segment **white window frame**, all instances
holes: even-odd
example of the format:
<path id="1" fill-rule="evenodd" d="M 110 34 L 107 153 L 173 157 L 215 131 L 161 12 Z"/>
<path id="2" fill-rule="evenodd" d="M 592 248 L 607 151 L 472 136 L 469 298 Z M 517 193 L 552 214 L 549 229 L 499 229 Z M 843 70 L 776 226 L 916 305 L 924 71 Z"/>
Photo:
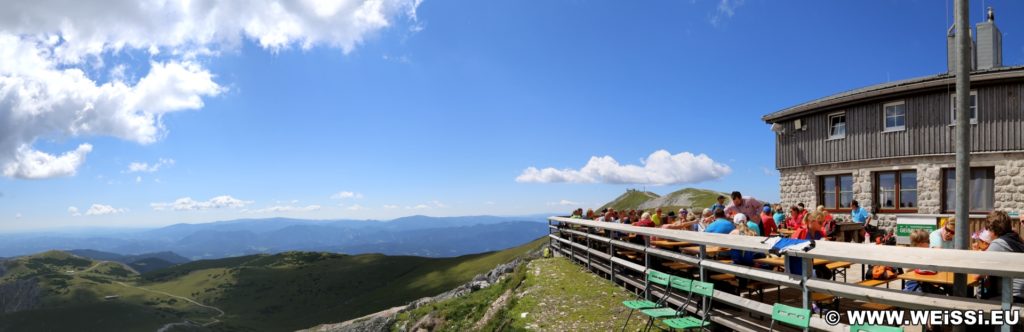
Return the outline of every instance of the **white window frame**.
<path id="1" fill-rule="evenodd" d="M 828 135 L 828 140 L 836 140 L 845 138 L 848 127 L 847 125 L 848 123 L 846 116 L 846 112 L 839 112 L 833 113 L 828 115 L 827 125 Z M 832 119 L 839 116 L 843 116 L 843 134 L 839 135 L 833 135 L 833 124 Z"/>
<path id="2" fill-rule="evenodd" d="M 907 110 L 905 101 L 901 100 L 884 104 L 882 109 L 883 117 L 883 132 L 895 132 L 902 131 L 906 130 Z M 896 106 L 899 105 L 903 105 L 904 112 L 902 116 L 904 118 L 904 122 L 902 126 L 887 127 L 887 120 L 888 116 L 887 112 L 887 108 L 891 106 Z"/>
<path id="3" fill-rule="evenodd" d="M 974 109 L 974 116 L 970 120 L 970 124 L 975 125 L 978 123 L 977 121 L 980 114 L 979 106 L 980 102 L 977 95 L 977 90 L 970 90 L 970 96 L 974 97 L 975 102 Z M 950 94 L 950 116 L 951 122 L 950 126 L 955 126 L 956 124 L 955 116 L 956 110 L 956 101 L 955 103 L 956 94 Z"/>

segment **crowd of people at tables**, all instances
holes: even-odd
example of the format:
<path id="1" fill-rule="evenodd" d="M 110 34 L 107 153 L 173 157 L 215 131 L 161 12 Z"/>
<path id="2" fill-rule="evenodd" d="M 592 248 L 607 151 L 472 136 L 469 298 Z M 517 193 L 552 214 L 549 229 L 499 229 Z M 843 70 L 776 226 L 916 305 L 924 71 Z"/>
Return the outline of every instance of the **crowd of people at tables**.
<path id="1" fill-rule="evenodd" d="M 745 197 L 737 191 L 730 194 L 731 201 L 726 205 L 726 197 L 719 196 L 716 203 L 697 214 L 684 208 L 666 213 L 659 207 L 652 212 L 633 209 L 620 211 L 606 209 L 599 211 L 577 209 L 572 213 L 571 218 L 628 224 L 635 226 L 749 236 L 768 236 L 780 234 L 783 229 L 792 231 L 790 238 L 797 239 L 829 240 L 836 228 L 834 216 L 821 205 L 809 212 L 802 202 L 785 209 L 779 204 L 767 204 L 750 197 Z M 984 229 L 972 234 L 972 250 L 1024 253 L 1024 241 L 1013 229 L 1012 225 L 1014 221 L 1005 211 L 993 211 L 986 217 Z M 910 235 L 911 247 L 954 249 L 955 226 L 956 220 L 951 217 L 935 231 L 915 230 Z M 868 241 L 881 245 L 895 245 L 895 238 L 891 230 L 885 232 L 872 225 L 873 214 L 856 201 L 852 201 L 849 221 L 864 224 Z M 983 278 L 978 293 L 978 297 L 991 298 L 999 295 L 999 283 L 997 278 Z M 949 293 L 947 290 L 914 282 L 907 282 L 903 290 L 910 292 Z M 764 255 L 732 251 L 734 263 L 750 266 L 755 266 L 753 260 Z M 1024 279 L 1014 279 L 1012 291 L 1016 302 L 1024 302 Z M 892 267 L 873 267 L 865 277 L 871 278 L 873 274 L 881 273 L 883 278 L 900 271 Z M 819 278 L 831 278 L 832 272 L 821 266 L 815 266 L 815 275 Z M 647 245 L 643 237 L 636 237 L 632 240 Z M 1024 215 L 1020 215 L 1019 221 L 1024 228 Z M 612 234 L 617 238 L 626 234 Z"/>

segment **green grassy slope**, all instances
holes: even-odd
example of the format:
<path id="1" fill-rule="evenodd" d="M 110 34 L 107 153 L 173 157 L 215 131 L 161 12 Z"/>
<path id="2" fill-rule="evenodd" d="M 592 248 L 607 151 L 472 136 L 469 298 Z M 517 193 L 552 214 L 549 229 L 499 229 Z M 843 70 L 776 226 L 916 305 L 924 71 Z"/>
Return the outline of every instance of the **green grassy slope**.
<path id="1" fill-rule="evenodd" d="M 535 259 L 527 265 L 520 266 L 511 276 L 493 286 L 465 296 L 425 306 L 400 314 L 392 330 L 396 331 L 403 327 L 410 330 L 417 322 L 431 320 L 435 331 L 597 331 L 620 330 L 628 312 L 621 307 L 621 301 L 635 298 L 634 296 L 617 286 L 590 273 L 562 258 Z M 643 327 L 644 320 L 634 318 L 627 330 L 635 331 Z"/>
<path id="2" fill-rule="evenodd" d="M 710 190 L 695 188 L 686 188 L 661 196 L 653 193 L 630 190 L 598 209 L 613 208 L 617 210 L 636 209 L 652 211 L 660 207 L 666 213 L 669 211 L 675 211 L 684 207 L 691 209 L 702 209 L 710 206 L 716 203 L 717 196 L 726 194 Z"/>
<path id="3" fill-rule="evenodd" d="M 634 190 L 629 190 L 610 202 L 597 209 L 599 211 L 608 208 L 612 208 L 616 210 L 637 209 L 642 204 L 651 200 L 660 197 L 656 194 L 651 192 L 645 192 Z"/>
<path id="4" fill-rule="evenodd" d="M 268 331 L 291 330 L 350 319 L 446 291 L 469 281 L 474 277 L 546 243 L 545 238 L 503 251 L 443 259 L 402 256 L 364 255 L 353 256 L 324 253 L 291 252 L 274 255 L 259 255 L 207 261 L 198 261 L 151 272 L 140 276 L 115 263 L 98 263 L 55 253 L 31 259 L 49 261 L 52 266 L 37 262 L 30 268 L 25 264 L 12 264 L 10 273 L 0 280 L 36 276 L 47 289 L 41 308 L 0 316 L 0 330 L 112 330 L 154 330 L 164 324 L 188 320 L 202 324 L 215 322 L 206 329 Z M 185 297 L 222 310 L 226 313 L 222 317 L 213 309 L 202 307 L 170 295 Z M 48 283 L 51 278 L 67 283 L 63 288 Z M 120 295 L 117 300 L 103 300 L 106 295 Z M 44 322 L 43 317 L 63 317 Z M 72 268 L 80 272 L 69 273 Z"/>

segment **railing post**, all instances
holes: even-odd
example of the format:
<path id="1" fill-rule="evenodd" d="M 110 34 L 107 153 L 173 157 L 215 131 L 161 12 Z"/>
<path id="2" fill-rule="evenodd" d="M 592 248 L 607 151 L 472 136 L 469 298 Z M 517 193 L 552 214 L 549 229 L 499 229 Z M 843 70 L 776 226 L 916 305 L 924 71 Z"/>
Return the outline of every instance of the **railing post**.
<path id="1" fill-rule="evenodd" d="M 591 260 L 591 255 L 590 250 L 591 252 L 590 238 L 593 229 L 591 227 L 587 227 L 587 234 L 585 244 L 586 242 L 587 254 L 587 268 L 592 271 Z"/>
<path id="2" fill-rule="evenodd" d="M 1003 311 L 1008 311 L 1011 309 L 1013 301 L 1013 286 L 1012 284 L 1013 278 L 1007 277 L 1001 277 L 1001 303 Z M 1005 323 L 1001 327 L 1001 332 L 1009 332 L 1012 330 L 1010 325 Z M 1007 317 L 1004 316 L 1004 321 Z"/>
<path id="3" fill-rule="evenodd" d="M 700 280 L 703 282 L 706 282 L 706 274 L 703 262 L 706 256 L 706 245 L 702 244 L 699 247 L 698 263 Z"/>
<path id="4" fill-rule="evenodd" d="M 802 298 L 802 302 L 803 308 L 808 309 L 812 308 L 810 301 L 810 291 L 807 286 L 807 282 L 812 276 L 813 259 L 809 257 L 801 257 L 802 263 L 801 280 Z"/>
<path id="5" fill-rule="evenodd" d="M 608 247 L 609 261 L 610 281 L 616 284 L 615 277 L 614 256 L 614 245 L 610 236 L 610 231 L 605 233 L 609 235 L 608 242 Z"/>

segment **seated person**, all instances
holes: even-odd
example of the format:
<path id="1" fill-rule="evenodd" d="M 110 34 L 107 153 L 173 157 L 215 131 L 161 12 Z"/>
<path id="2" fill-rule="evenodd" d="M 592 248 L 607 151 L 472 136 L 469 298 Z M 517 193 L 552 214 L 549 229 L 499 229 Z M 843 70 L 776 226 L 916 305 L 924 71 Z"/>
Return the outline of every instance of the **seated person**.
<path id="1" fill-rule="evenodd" d="M 790 238 L 794 239 L 823 241 L 827 241 L 827 237 L 822 229 L 825 218 L 825 214 L 818 211 L 808 213 L 804 218 L 805 225 L 793 233 Z M 825 265 L 816 265 L 813 269 L 816 277 L 824 279 L 832 279 L 832 271 L 828 269 Z M 789 268 L 793 269 L 789 273 L 799 275 L 802 268 L 802 260 L 793 257 L 789 260 L 790 264 Z"/>
<path id="2" fill-rule="evenodd" d="M 950 217 L 943 226 L 931 232 L 929 236 L 929 243 L 928 247 L 932 248 L 953 249 L 955 248 L 954 244 L 955 230 L 955 217 Z"/>
<path id="3" fill-rule="evenodd" d="M 713 213 L 716 220 L 709 224 L 704 231 L 705 232 L 723 234 L 728 234 L 732 232 L 735 228 L 734 222 L 726 218 L 724 209 L 716 209 Z"/>
<path id="4" fill-rule="evenodd" d="M 921 229 L 915 229 L 910 235 L 910 247 L 929 248 L 929 232 Z M 916 281 L 911 280 L 907 280 L 904 285 L 903 291 L 906 292 L 923 293 L 922 284 Z"/>

